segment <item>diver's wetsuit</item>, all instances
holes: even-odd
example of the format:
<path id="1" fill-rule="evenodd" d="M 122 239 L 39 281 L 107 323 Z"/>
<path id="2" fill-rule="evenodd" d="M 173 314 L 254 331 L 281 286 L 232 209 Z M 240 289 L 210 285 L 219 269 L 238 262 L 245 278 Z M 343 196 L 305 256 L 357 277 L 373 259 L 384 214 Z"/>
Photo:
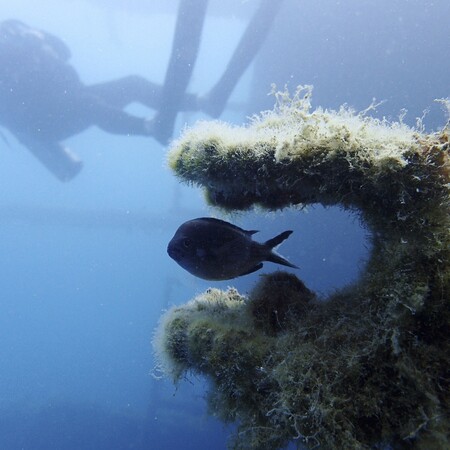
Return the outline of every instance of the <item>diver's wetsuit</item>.
<path id="1" fill-rule="evenodd" d="M 81 162 L 68 153 L 59 142 L 94 125 L 110 133 L 148 136 L 152 135 L 152 128 L 148 120 L 129 114 L 122 109 L 131 102 L 139 102 L 151 108 L 158 109 L 161 95 L 161 87 L 139 76 L 133 75 L 116 80 L 90 86 L 84 85 L 73 67 L 68 62 L 71 52 L 60 39 L 48 33 L 31 28 L 15 19 L 0 23 L 0 124 L 6 127 L 46 165 L 59 179 L 66 180 L 72 178 L 81 168 Z M 186 109 L 196 109 L 196 98 L 192 95 L 186 95 L 182 107 Z"/>

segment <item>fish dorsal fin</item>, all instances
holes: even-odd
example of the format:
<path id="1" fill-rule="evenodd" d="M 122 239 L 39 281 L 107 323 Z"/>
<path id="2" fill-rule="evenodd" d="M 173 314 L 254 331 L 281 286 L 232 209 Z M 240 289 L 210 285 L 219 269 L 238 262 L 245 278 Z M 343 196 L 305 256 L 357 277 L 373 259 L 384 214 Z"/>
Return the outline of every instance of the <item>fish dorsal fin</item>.
<path id="1" fill-rule="evenodd" d="M 228 229 L 231 229 L 251 236 L 252 235 L 258 232 L 260 230 L 245 230 L 231 223 L 224 221 L 220 219 L 208 217 L 204 217 L 196 219 L 195 220 L 218 225 L 224 227 Z"/>

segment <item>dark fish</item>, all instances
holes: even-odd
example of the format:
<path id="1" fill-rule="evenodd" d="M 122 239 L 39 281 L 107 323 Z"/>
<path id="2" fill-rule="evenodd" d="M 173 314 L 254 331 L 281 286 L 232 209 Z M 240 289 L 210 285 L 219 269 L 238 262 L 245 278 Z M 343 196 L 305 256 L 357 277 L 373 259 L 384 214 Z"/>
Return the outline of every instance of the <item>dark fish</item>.
<path id="1" fill-rule="evenodd" d="M 274 252 L 274 248 L 290 236 L 291 230 L 286 231 L 264 243 L 253 241 L 251 236 L 258 232 L 254 230 L 246 231 L 230 223 L 215 218 L 198 218 L 186 222 L 180 226 L 169 244 L 167 249 L 169 256 L 175 260 L 180 266 L 195 276 L 208 280 L 226 280 L 255 272 L 263 267 L 263 261 L 268 261 L 294 268 L 299 268 Z"/>

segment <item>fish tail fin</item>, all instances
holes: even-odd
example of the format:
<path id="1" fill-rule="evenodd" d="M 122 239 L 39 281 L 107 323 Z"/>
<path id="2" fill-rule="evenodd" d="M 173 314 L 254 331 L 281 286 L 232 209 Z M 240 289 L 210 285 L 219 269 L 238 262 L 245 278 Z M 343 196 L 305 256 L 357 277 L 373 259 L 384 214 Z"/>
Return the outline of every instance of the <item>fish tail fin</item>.
<path id="1" fill-rule="evenodd" d="M 275 263 L 294 268 L 299 268 L 299 267 L 291 263 L 286 259 L 280 255 L 276 253 L 273 249 L 280 244 L 285 240 L 292 234 L 293 230 L 288 230 L 265 242 L 265 246 L 269 249 L 269 253 L 266 258 L 267 261 Z"/>
<path id="2" fill-rule="evenodd" d="M 265 245 L 272 249 L 279 245 L 280 244 L 290 236 L 293 232 L 292 230 L 288 230 L 265 242 Z"/>
<path id="3" fill-rule="evenodd" d="M 293 268 L 299 269 L 299 267 L 298 266 L 291 263 L 286 259 L 280 255 L 272 251 L 268 256 L 266 259 L 267 261 L 282 265 Z"/>

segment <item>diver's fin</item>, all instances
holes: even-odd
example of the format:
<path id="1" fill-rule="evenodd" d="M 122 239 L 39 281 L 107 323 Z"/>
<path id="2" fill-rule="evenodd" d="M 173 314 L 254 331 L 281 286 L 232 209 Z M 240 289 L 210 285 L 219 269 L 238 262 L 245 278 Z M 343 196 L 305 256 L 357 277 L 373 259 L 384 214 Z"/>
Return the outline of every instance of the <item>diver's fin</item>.
<path id="1" fill-rule="evenodd" d="M 220 116 L 224 110 L 230 96 L 241 77 L 252 62 L 265 41 L 284 0 L 263 0 L 259 2 L 259 7 L 251 19 L 236 48 L 226 68 L 218 82 L 202 100 L 202 109 L 211 116 L 216 118 Z"/>
<path id="2" fill-rule="evenodd" d="M 26 146 L 37 159 L 55 176 L 61 181 L 66 182 L 72 179 L 81 171 L 83 164 L 81 160 L 72 152 L 60 143 L 50 141 L 48 142 L 35 139 L 23 133 L 16 135 L 22 145 Z"/>
<path id="3" fill-rule="evenodd" d="M 164 146 L 172 136 L 176 118 L 186 94 L 185 93 L 191 77 L 199 51 L 203 26 L 206 15 L 208 0 L 181 0 L 179 3 L 171 54 L 168 64 L 161 96 L 161 105 L 154 119 L 155 126 L 153 136 Z"/>
<path id="4" fill-rule="evenodd" d="M 255 272 L 259 270 L 263 267 L 263 263 L 259 263 L 259 264 L 253 267 L 249 270 L 239 275 L 240 276 L 242 276 L 250 274 Z"/>

